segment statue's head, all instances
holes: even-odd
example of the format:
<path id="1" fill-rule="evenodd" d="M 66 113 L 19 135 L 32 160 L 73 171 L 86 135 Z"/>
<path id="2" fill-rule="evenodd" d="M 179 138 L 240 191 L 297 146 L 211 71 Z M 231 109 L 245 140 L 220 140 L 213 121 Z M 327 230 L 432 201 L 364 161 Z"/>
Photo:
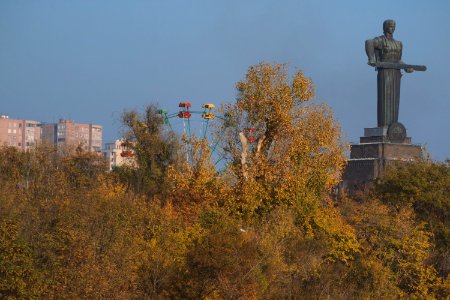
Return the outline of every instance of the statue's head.
<path id="1" fill-rule="evenodd" d="M 384 33 L 388 32 L 392 34 L 395 29 L 396 25 L 395 21 L 391 19 L 390 19 L 383 21 L 383 31 Z M 392 32 L 389 32 L 390 31 Z"/>

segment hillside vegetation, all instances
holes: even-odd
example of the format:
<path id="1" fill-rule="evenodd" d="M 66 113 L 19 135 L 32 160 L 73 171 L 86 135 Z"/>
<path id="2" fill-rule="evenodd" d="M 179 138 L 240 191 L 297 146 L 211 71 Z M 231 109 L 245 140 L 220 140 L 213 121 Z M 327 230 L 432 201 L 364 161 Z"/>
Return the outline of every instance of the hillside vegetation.
<path id="1" fill-rule="evenodd" d="M 179 137 L 167 131 L 155 105 L 149 105 L 145 112 L 126 112 L 123 116 L 127 139 L 132 143 L 137 164 L 133 167 L 122 167 L 109 172 L 100 156 L 78 150 L 68 155 L 45 144 L 25 153 L 9 147 L 0 148 L 0 298 L 5 299 L 399 299 L 445 299 L 450 297 L 450 168 L 449 163 L 421 162 L 394 167 L 370 189 L 351 196 L 334 194 L 346 161 L 347 146 L 341 138 L 339 125 L 326 105 L 311 103 L 314 93 L 313 82 L 299 71 L 290 78 L 286 66 L 262 63 L 249 68 L 244 79 L 237 83 L 237 102 L 223 106 L 219 113 L 224 116 L 216 130 L 221 139 L 213 156 L 207 141 L 189 137 Z M 213 160 L 220 156 L 223 160 L 217 166 Z M 253 140 L 245 133 L 252 127 Z"/>

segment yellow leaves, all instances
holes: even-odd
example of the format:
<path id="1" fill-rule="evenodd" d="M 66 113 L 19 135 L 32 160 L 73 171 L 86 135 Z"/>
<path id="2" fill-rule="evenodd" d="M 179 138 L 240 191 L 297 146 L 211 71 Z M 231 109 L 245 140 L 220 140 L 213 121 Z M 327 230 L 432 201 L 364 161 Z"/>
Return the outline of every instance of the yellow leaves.
<path id="1" fill-rule="evenodd" d="M 95 192 L 97 195 L 101 195 L 106 199 L 115 199 L 115 198 L 124 196 L 127 190 L 127 187 L 123 184 L 119 182 L 111 182 L 108 180 L 102 180 L 99 185 L 100 186 L 96 187 Z"/>
<path id="2" fill-rule="evenodd" d="M 187 156 L 182 155 L 178 164 L 169 166 L 167 174 L 170 187 L 170 192 L 168 198 L 176 207 L 184 212 L 186 218 L 193 218 L 198 212 L 200 208 L 217 205 L 225 199 L 230 187 L 227 183 L 225 177 L 220 177 L 212 163 L 209 150 L 209 146 L 205 140 L 199 141 L 192 137 L 186 146 Z"/>
<path id="3" fill-rule="evenodd" d="M 331 117 L 329 108 L 323 105 L 318 106 L 312 105 L 299 108 L 293 116 L 295 121 L 285 130 L 273 135 L 269 148 L 257 155 L 257 151 L 247 151 L 245 160 L 246 166 L 241 170 L 244 172 L 243 181 L 239 186 L 239 194 L 236 198 L 241 199 L 240 204 L 245 205 L 253 212 L 260 206 L 264 211 L 282 203 L 293 206 L 317 206 L 322 195 L 337 185 L 340 180 L 341 173 L 345 163 L 345 146 L 340 139 L 340 128 Z M 241 157 L 238 161 L 243 164 Z"/>
<path id="4" fill-rule="evenodd" d="M 337 209 L 333 207 L 324 207 L 316 210 L 313 219 L 315 224 L 329 236 L 331 237 L 331 249 L 327 257 L 327 261 L 332 261 L 339 260 L 346 263 L 354 259 L 355 255 L 360 252 L 360 245 L 356 237 L 354 229 L 344 221 L 344 220 Z"/>
<path id="5" fill-rule="evenodd" d="M 294 76 L 292 81 L 292 85 L 291 87 L 293 96 L 296 101 L 300 102 L 304 102 L 309 100 L 313 98 L 314 96 L 314 87 L 311 79 L 304 76 L 301 70 L 299 70 Z"/>
<path id="6" fill-rule="evenodd" d="M 426 230 L 425 224 L 417 224 L 414 220 L 414 210 L 410 207 L 403 207 L 399 209 L 386 205 L 375 199 L 366 199 L 362 202 L 348 202 L 348 200 L 341 202 L 342 208 L 356 233 L 363 247 L 363 253 L 366 260 L 375 259 L 381 262 L 383 266 L 390 269 L 397 286 L 404 292 L 404 296 L 420 299 L 432 299 L 433 290 L 440 285 L 436 270 L 427 264 L 432 246 L 431 241 L 432 234 Z"/>
<path id="7" fill-rule="evenodd" d="M 196 224 L 192 226 L 183 227 L 166 217 L 164 213 L 161 216 L 160 224 L 153 226 L 150 231 L 151 237 L 146 243 L 145 247 L 146 249 L 145 254 L 147 255 L 145 264 L 149 266 L 156 264 L 160 264 L 164 268 L 171 268 L 173 267 L 180 268 L 184 267 L 186 254 L 192 246 L 193 241 L 200 238 L 203 234 L 203 229 Z"/>
<path id="8" fill-rule="evenodd" d="M 225 139 L 224 151 L 230 154 L 236 178 L 236 186 L 239 191 L 235 198 L 241 208 L 248 213 L 269 211 L 278 205 L 285 204 L 298 207 L 317 207 L 321 197 L 339 183 L 342 170 L 345 164 L 345 146 L 340 137 L 340 127 L 333 118 L 331 111 L 326 105 L 303 104 L 314 97 L 314 89 L 311 79 L 305 77 L 300 70 L 289 80 L 286 65 L 262 63 L 250 67 L 245 78 L 236 85 L 239 93 L 237 104 L 224 107 L 224 114 L 233 117 L 233 122 L 223 122 L 228 124 L 220 129 Z M 251 145 L 245 134 L 249 127 L 252 131 L 255 143 Z"/>
<path id="9" fill-rule="evenodd" d="M 10 220 L 0 219 L 0 297 L 8 299 L 17 299 L 14 297 L 8 298 L 8 295 L 14 295 L 20 299 L 33 298 L 33 286 L 36 274 L 33 268 L 33 259 L 31 250 L 29 246 L 19 235 L 19 226 Z"/>
<path id="10" fill-rule="evenodd" d="M 245 80 L 241 81 L 236 85 L 239 92 L 237 106 L 248 114 L 249 121 L 253 124 L 259 124 L 263 127 L 279 127 L 273 122 L 282 123 L 289 120 L 289 113 L 294 105 L 294 100 L 292 97 L 287 76 L 287 69 L 285 65 L 261 63 L 261 64 L 250 67 Z"/>

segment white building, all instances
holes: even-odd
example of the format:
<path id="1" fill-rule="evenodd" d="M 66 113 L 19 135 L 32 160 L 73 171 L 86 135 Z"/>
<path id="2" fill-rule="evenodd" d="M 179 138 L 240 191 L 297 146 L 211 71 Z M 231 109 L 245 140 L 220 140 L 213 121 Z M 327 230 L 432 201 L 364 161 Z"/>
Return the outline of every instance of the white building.
<path id="1" fill-rule="evenodd" d="M 109 168 L 111 171 L 114 167 L 127 166 L 135 166 L 136 163 L 133 150 L 129 146 L 129 142 L 122 139 L 120 139 L 113 142 L 105 143 L 105 147 L 102 151 L 104 159 L 108 162 Z"/>

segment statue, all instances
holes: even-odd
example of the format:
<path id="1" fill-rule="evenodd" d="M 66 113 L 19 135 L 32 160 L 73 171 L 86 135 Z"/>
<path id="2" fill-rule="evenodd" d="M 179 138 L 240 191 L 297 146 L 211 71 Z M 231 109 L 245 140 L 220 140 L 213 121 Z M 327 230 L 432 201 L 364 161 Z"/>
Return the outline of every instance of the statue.
<path id="1" fill-rule="evenodd" d="M 400 95 L 401 70 L 404 69 L 408 74 L 414 71 L 425 71 L 427 67 L 416 65 L 408 65 L 403 63 L 401 59 L 402 53 L 402 43 L 393 38 L 396 24 L 394 20 L 386 20 L 383 24 L 384 35 L 365 41 L 365 48 L 368 58 L 368 64 L 376 68 L 378 72 L 377 81 L 377 123 L 378 127 L 386 127 L 398 122 Z"/>

